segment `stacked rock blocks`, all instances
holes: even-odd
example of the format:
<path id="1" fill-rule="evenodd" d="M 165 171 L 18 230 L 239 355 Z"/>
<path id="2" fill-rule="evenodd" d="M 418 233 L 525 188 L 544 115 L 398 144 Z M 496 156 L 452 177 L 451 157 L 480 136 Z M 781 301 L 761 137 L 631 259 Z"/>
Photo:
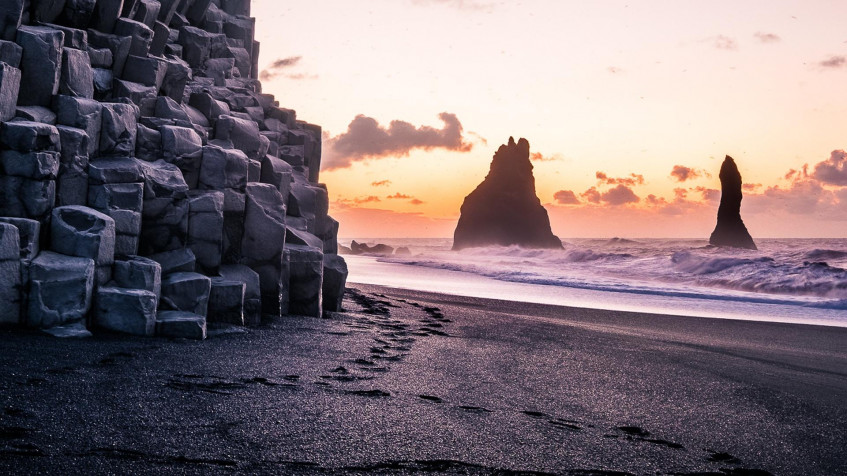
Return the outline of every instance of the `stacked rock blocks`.
<path id="1" fill-rule="evenodd" d="M 340 307 L 347 275 L 346 263 L 337 254 L 338 223 L 329 216 L 327 188 L 318 182 L 321 158 L 321 128 L 296 119 L 295 111 L 279 107 L 273 96 L 262 93 L 258 75 L 259 44 L 254 41 L 255 20 L 250 17 L 250 0 L 4 0 L 0 5 L 0 287 L 1 323 L 48 329 L 64 326 L 97 328 L 137 335 L 206 338 L 207 323 L 258 325 L 264 317 L 293 314 L 319 317 Z"/>

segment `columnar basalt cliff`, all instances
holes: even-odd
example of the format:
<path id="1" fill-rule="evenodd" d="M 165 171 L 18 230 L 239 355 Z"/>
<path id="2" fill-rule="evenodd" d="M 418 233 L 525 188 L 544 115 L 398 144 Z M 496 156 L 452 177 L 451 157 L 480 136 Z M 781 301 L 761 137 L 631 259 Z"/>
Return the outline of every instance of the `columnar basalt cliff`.
<path id="1" fill-rule="evenodd" d="M 321 159 L 321 127 L 297 120 L 295 111 L 281 107 L 272 95 L 263 94 L 258 79 L 259 44 L 254 41 L 255 20 L 250 17 L 250 0 L 4 0 L 0 5 L 0 302 L 2 323 L 21 324 L 65 335 L 85 335 L 92 327 L 131 334 L 205 338 L 208 323 L 255 325 L 265 316 L 292 314 L 319 316 L 325 311 L 339 311 L 347 274 L 344 260 L 336 255 L 338 223 L 329 216 L 327 188 L 318 182 Z"/>
<path id="2" fill-rule="evenodd" d="M 517 143 L 510 136 L 508 144 L 502 145 L 494 155 L 488 175 L 478 187 L 466 197 L 461 208 L 461 215 L 454 234 L 453 250 L 459 250 L 464 248 L 495 245 L 516 245 L 528 248 L 562 248 L 561 240 L 552 233 L 548 215 L 536 195 L 532 164 L 529 157 L 530 145 L 526 139 L 521 138 Z"/>
<path id="3" fill-rule="evenodd" d="M 740 216 L 740 209 L 742 198 L 742 178 L 732 157 L 727 155 L 721 167 L 719 176 L 722 188 L 721 198 L 717 218 L 717 225 L 710 237 L 710 244 L 716 246 L 735 247 L 756 250 L 756 246 Z"/>

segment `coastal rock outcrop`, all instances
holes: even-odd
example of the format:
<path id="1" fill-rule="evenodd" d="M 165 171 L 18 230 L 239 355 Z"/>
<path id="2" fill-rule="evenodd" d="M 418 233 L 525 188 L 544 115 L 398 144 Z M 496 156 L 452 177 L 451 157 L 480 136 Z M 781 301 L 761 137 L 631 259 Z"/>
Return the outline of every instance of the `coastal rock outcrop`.
<path id="1" fill-rule="evenodd" d="M 526 139 L 521 138 L 517 143 L 510 136 L 508 144 L 502 145 L 494 155 L 488 175 L 478 187 L 466 197 L 461 207 L 461 215 L 454 234 L 453 250 L 460 250 L 465 248 L 495 245 L 507 246 L 516 245 L 527 248 L 562 248 L 561 240 L 553 234 L 547 212 L 536 195 L 534 178 L 529 154 L 530 146 Z"/>
<path id="2" fill-rule="evenodd" d="M 756 250 L 756 246 L 740 216 L 740 208 L 742 200 L 742 178 L 733 158 L 727 155 L 721 167 L 719 175 L 722 189 L 720 205 L 718 211 L 716 228 L 711 235 L 709 241 L 711 245 L 717 246 L 741 248 Z"/>
<path id="3" fill-rule="evenodd" d="M 321 317 L 323 310 L 339 311 L 348 272 L 343 259 L 337 255 L 338 222 L 329 217 L 327 188 L 319 182 L 322 128 L 296 119 L 296 112 L 281 106 L 273 95 L 262 93 L 258 65 L 259 45 L 254 39 L 255 19 L 250 18 L 250 0 L 133 0 L 37 1 L 11 0 L 0 5 L 0 269 L 0 301 L 6 308 L 0 322 L 50 330 L 70 326 L 82 332 L 52 332 L 56 335 L 88 335 L 87 327 L 143 336 L 155 335 L 202 339 L 210 325 L 259 325 L 263 317 L 293 314 Z"/>

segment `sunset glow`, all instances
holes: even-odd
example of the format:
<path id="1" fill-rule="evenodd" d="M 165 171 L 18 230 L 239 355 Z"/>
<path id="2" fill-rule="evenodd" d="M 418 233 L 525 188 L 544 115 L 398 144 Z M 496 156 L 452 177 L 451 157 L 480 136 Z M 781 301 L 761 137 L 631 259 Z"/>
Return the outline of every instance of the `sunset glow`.
<path id="1" fill-rule="evenodd" d="M 324 126 L 324 181 L 330 187 L 331 214 L 341 221 L 341 237 L 451 237 L 463 198 L 486 176 L 493 152 L 511 136 L 528 138 L 533 151 L 537 194 L 548 210 L 554 232 L 563 238 L 620 236 L 707 237 L 714 225 L 720 186 L 717 173 L 725 154 L 734 156 L 747 187 L 741 213 L 755 237 L 847 237 L 847 159 L 835 151 L 847 148 L 843 117 L 847 107 L 847 95 L 841 94 L 847 74 L 847 37 L 841 24 L 847 12 L 844 2 L 698 2 L 552 1 L 490 2 L 482 0 L 404 0 L 278 2 L 257 0 L 252 3 L 262 49 L 263 87 L 304 120 Z"/>

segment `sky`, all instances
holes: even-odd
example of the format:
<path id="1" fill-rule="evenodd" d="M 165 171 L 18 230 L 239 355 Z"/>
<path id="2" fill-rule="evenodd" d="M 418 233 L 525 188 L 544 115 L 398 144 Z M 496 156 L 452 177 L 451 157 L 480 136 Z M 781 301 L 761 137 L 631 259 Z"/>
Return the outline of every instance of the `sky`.
<path id="1" fill-rule="evenodd" d="M 616 1 L 527 0 L 510 2 L 479 0 L 252 0 L 264 92 L 274 94 L 283 106 L 297 110 L 298 119 L 321 125 L 324 133 L 321 181 L 329 187 L 332 215 L 341 222 L 341 238 L 409 237 L 452 237 L 463 198 L 485 178 L 494 152 L 512 136 L 530 141 L 538 196 L 549 213 L 553 230 L 559 237 L 707 237 L 713 229 L 720 195 L 718 172 L 724 156 L 734 157 L 746 185 L 741 214 L 753 237 L 847 237 L 847 45 L 847 1 L 662 0 Z"/>

